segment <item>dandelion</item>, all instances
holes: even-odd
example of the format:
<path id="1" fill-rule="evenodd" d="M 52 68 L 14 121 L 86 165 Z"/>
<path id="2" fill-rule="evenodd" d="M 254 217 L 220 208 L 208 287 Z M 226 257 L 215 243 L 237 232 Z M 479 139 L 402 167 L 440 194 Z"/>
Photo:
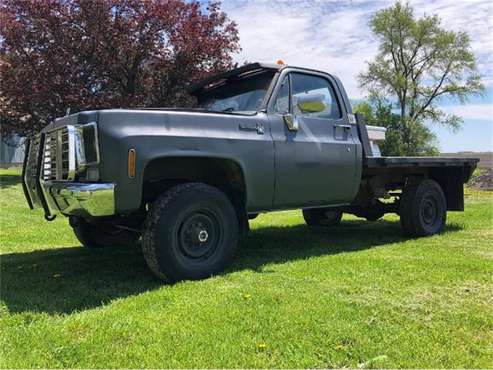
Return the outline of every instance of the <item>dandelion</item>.
<path id="1" fill-rule="evenodd" d="M 252 298 L 251 294 L 247 293 L 245 293 L 244 295 L 243 293 L 243 298 L 246 300 L 250 300 Z"/>
<path id="2" fill-rule="evenodd" d="M 262 342 L 258 343 L 257 344 L 257 349 L 260 351 L 265 351 L 267 347 L 266 343 Z"/>

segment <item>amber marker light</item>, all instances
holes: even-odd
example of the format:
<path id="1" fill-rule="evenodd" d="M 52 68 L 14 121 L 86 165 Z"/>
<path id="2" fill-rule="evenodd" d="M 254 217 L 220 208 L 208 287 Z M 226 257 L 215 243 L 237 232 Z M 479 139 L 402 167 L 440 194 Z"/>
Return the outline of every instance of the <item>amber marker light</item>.
<path id="1" fill-rule="evenodd" d="M 280 59 L 276 61 L 276 64 L 279 65 L 284 65 L 285 64 L 283 60 Z"/>
<path id="2" fill-rule="evenodd" d="M 128 154 L 128 177 L 130 178 L 134 178 L 136 173 L 136 150 L 132 148 L 133 149 L 129 149 Z"/>

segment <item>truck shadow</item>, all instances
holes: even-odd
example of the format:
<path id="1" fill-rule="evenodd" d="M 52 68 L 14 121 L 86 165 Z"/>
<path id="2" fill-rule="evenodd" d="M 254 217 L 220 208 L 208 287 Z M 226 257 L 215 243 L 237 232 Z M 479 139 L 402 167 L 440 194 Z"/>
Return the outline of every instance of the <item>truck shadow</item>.
<path id="1" fill-rule="evenodd" d="M 93 250 L 80 247 L 74 248 L 70 247 L 1 255 L 1 274 L 2 278 L 1 299 L 10 312 L 45 312 L 49 314 L 70 313 L 93 308 L 107 304 L 113 300 L 139 294 L 162 287 L 163 283 L 157 280 L 148 270 L 142 255 L 140 248 L 114 248 Z M 298 225 L 282 227 L 268 227 L 255 229 L 241 241 L 239 251 L 235 262 L 224 274 L 247 269 L 263 273 L 265 265 L 297 260 L 317 256 L 360 251 L 405 240 L 400 234 L 398 222 L 380 221 L 374 224 L 356 221 L 348 221 L 339 227 L 328 229 L 311 229 L 304 225 Z M 449 225 L 446 231 L 454 231 L 460 228 L 455 225 Z"/>
<path id="2" fill-rule="evenodd" d="M 304 259 L 314 256 L 331 255 L 341 253 L 356 252 L 372 248 L 378 247 L 413 239 L 402 234 L 399 222 L 380 220 L 376 222 L 369 222 L 365 220 L 353 220 L 351 221 L 344 221 L 337 227 L 326 228 L 308 227 L 303 224 L 285 227 L 266 227 L 253 230 L 242 242 L 238 256 L 233 266 L 234 270 L 250 269 L 259 272 L 266 272 L 263 267 L 268 264 L 288 262 L 294 260 Z M 455 224 L 447 224 L 445 232 L 459 231 L 461 227 Z"/>

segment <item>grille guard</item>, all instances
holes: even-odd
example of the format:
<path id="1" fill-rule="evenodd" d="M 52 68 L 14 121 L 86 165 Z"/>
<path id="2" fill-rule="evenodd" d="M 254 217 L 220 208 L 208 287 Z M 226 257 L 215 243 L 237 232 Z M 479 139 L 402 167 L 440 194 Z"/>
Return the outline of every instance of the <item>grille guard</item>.
<path id="1" fill-rule="evenodd" d="M 45 214 L 45 219 L 51 221 L 56 217 L 56 213 L 49 206 L 47 197 L 45 193 L 42 181 L 42 174 L 41 169 L 43 165 L 44 157 L 43 153 L 45 149 L 45 133 L 41 133 L 39 137 L 32 139 L 28 141 L 25 153 L 24 164 L 22 174 L 22 184 L 27 201 L 30 208 L 33 209 L 36 205 L 40 205 L 43 209 Z"/>
<path id="2" fill-rule="evenodd" d="M 44 211 L 46 220 L 51 221 L 61 212 L 66 215 L 101 216 L 108 216 L 114 214 L 114 184 L 102 183 L 75 183 L 77 168 L 76 147 L 76 126 L 69 125 L 54 130 L 43 132 L 38 136 L 28 141 L 26 148 L 22 176 L 22 186 L 29 206 L 32 210 L 36 206 L 41 206 Z"/>

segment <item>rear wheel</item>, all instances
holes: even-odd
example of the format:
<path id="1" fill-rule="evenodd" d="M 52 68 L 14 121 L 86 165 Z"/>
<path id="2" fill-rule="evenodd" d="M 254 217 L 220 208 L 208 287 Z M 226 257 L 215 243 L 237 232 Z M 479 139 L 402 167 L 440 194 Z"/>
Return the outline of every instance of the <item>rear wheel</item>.
<path id="1" fill-rule="evenodd" d="M 168 190 L 154 202 L 147 218 L 142 243 L 144 257 L 149 267 L 158 277 L 172 281 L 191 280 L 206 278 L 222 271 L 231 261 L 237 246 L 239 231 L 239 222 L 235 209 L 226 195 L 215 188 L 202 183 L 189 183 L 176 186 Z"/>
<path id="2" fill-rule="evenodd" d="M 120 228 L 109 223 L 105 223 L 99 222 L 91 223 L 81 217 L 71 216 L 69 220 L 75 235 L 79 241 L 84 247 L 91 248 L 101 248 L 113 246 L 127 246 L 135 244 L 139 238 L 139 233 Z"/>
<path id="3" fill-rule="evenodd" d="M 303 216 L 307 225 L 312 226 L 336 226 L 340 224 L 342 217 L 342 212 L 328 208 L 314 208 L 310 209 L 302 209 Z"/>
<path id="4" fill-rule="evenodd" d="M 442 189 L 438 183 L 433 180 L 428 179 L 424 180 L 410 182 L 403 190 L 402 197 L 400 201 L 400 216 L 401 226 L 404 233 L 411 236 L 427 236 L 442 232 L 445 228 L 447 207 L 446 200 Z"/>

